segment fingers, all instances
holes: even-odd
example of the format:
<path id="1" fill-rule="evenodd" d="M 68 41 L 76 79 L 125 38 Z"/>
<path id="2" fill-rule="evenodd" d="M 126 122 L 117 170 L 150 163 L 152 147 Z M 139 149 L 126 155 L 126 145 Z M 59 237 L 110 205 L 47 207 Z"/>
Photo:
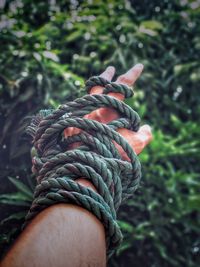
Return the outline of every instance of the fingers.
<path id="1" fill-rule="evenodd" d="M 118 83 L 127 84 L 125 85 L 132 86 L 140 76 L 142 72 L 144 67 L 141 63 L 137 64 L 130 69 L 124 74 L 119 76 L 116 81 Z"/>
<path id="2" fill-rule="evenodd" d="M 115 70 L 114 66 L 108 66 L 105 71 L 101 74 L 98 76 L 105 78 L 107 80 L 111 81 L 115 73 Z"/>
<path id="3" fill-rule="evenodd" d="M 144 125 L 137 131 L 139 132 L 134 132 L 130 130 L 124 128 L 120 129 L 118 129 L 118 133 L 119 133 L 127 140 L 129 144 L 135 152 L 136 154 L 140 154 L 145 147 L 150 143 L 153 138 L 151 128 L 149 125 Z M 127 155 L 122 148 L 122 147 L 115 143 L 116 147 L 120 153 L 122 157 L 122 159 L 129 161 L 131 161 L 130 160 Z"/>
<path id="4" fill-rule="evenodd" d="M 118 129 L 118 131 L 128 142 L 134 150 L 136 154 L 139 154 L 144 148 L 152 139 L 151 128 L 147 125 L 145 125 L 140 128 L 138 132 L 134 132 L 126 129 Z M 103 123 L 108 123 L 113 120 L 119 117 L 118 113 L 112 108 L 101 108 L 96 110 L 85 116 L 85 118 L 96 120 Z M 142 72 L 143 68 L 143 64 L 137 64 L 129 70 L 124 74 L 119 76 L 115 82 L 120 83 L 132 86 L 140 76 Z M 115 68 L 110 65 L 100 76 L 110 81 L 113 77 L 115 72 Z M 80 130 L 72 127 L 65 130 L 65 137 L 80 133 Z M 90 94 L 101 94 L 103 91 L 103 87 L 99 86 L 96 86 L 91 89 Z M 124 95 L 117 93 L 109 93 L 108 95 L 112 96 L 120 100 L 124 99 Z M 116 146 L 122 155 L 125 160 L 130 160 L 126 154 L 120 146 L 116 144 Z M 73 144 L 76 146 L 79 144 Z"/>
<path id="5" fill-rule="evenodd" d="M 141 63 L 137 64 L 130 69 L 124 74 L 121 75 L 117 78 L 116 83 L 123 84 L 130 86 L 133 86 L 134 84 L 140 76 L 142 72 L 144 67 Z M 115 93 L 109 93 L 108 95 L 112 96 L 120 100 L 124 100 L 124 96 L 123 94 Z"/>
<path id="6" fill-rule="evenodd" d="M 114 109 L 110 108 L 101 108 L 96 110 L 85 116 L 85 118 L 92 119 L 98 121 L 102 123 L 108 123 L 113 120 L 118 118 L 119 116 L 117 112 Z M 124 74 L 119 76 L 116 81 L 116 83 L 122 83 L 127 85 L 132 86 L 139 77 L 141 74 L 143 69 L 143 65 L 141 64 L 137 64 L 134 66 Z M 112 65 L 106 68 L 106 69 L 100 76 L 108 80 L 109 81 L 111 81 L 115 73 L 115 69 Z M 81 131 L 80 130 L 76 128 L 71 127 L 67 129 L 64 131 L 65 137 L 75 135 L 73 134 L 77 134 Z M 101 94 L 103 91 L 103 87 L 101 86 L 95 86 L 90 90 L 90 94 Z M 112 93 L 108 93 L 108 95 L 116 98 L 122 101 L 124 100 L 124 95 L 119 93 L 114 93 L 110 92 Z"/>
<path id="7" fill-rule="evenodd" d="M 121 83 L 129 86 L 133 86 L 136 81 L 140 76 L 144 68 L 142 64 L 137 64 L 134 66 L 124 74 L 119 76 L 116 81 L 116 83 Z M 102 123 L 108 123 L 118 118 L 119 116 L 117 112 L 114 109 L 110 108 L 101 108 L 92 113 L 91 117 L 89 118 L 97 120 Z M 124 95 L 119 93 L 114 93 L 110 92 L 112 93 L 108 93 L 108 95 L 113 97 L 119 100 L 123 101 L 124 99 Z M 101 89 L 96 91 L 95 93 L 102 93 L 103 89 L 101 87 Z"/>
<path id="8" fill-rule="evenodd" d="M 115 68 L 112 66 L 108 66 L 110 67 L 107 67 L 105 71 L 101 74 L 99 76 L 106 79 L 106 80 L 111 81 L 115 73 Z M 103 91 L 103 87 L 101 86 L 94 86 L 92 89 L 91 87 L 90 94 L 101 94 Z"/>
<path id="9" fill-rule="evenodd" d="M 109 81 L 111 81 L 115 73 L 115 68 L 112 66 L 108 66 L 105 71 L 101 74 L 100 73 L 100 77 L 102 77 L 108 80 Z M 70 127 L 64 130 L 64 136 L 66 137 L 71 136 L 75 134 L 78 134 L 81 130 L 77 128 L 71 127 Z M 100 116 L 99 112 L 94 111 L 89 114 L 83 117 L 95 120 L 100 121 Z M 103 87 L 101 86 L 95 86 L 90 90 L 90 94 L 101 94 L 103 91 Z"/>
<path id="10" fill-rule="evenodd" d="M 92 119 L 100 122 L 104 122 L 101 120 L 103 119 L 102 115 L 102 111 L 105 110 L 105 111 L 108 109 L 104 108 L 99 108 L 101 109 L 98 109 L 85 116 L 85 118 Z M 111 81 L 115 73 L 115 68 L 112 66 L 108 66 L 105 71 L 101 74 L 100 73 L 100 77 L 104 78 L 109 81 Z M 91 96 L 93 94 L 102 94 L 103 92 L 103 86 L 93 86 L 95 87 L 91 88 L 90 92 Z"/>

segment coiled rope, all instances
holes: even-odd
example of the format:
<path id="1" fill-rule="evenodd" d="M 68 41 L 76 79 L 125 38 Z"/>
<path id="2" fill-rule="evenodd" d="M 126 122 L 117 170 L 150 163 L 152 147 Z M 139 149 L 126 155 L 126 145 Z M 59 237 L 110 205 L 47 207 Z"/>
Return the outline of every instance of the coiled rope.
<path id="1" fill-rule="evenodd" d="M 104 78 L 95 76 L 89 79 L 86 83 L 86 89 L 88 93 L 93 86 L 104 86 L 103 94 L 99 95 L 86 95 L 66 104 L 62 105 L 57 110 L 51 110 L 41 111 L 40 114 L 33 119 L 31 124 L 28 128 L 28 132 L 33 136 L 33 143 L 38 155 L 33 158 L 33 168 L 37 175 L 37 185 L 35 189 L 34 200 L 30 209 L 26 217 L 26 224 L 45 208 L 56 203 L 73 203 L 85 208 L 91 212 L 103 223 L 106 233 L 106 241 L 108 254 L 112 253 L 122 240 L 122 235 L 116 220 L 116 213 L 121 203 L 131 196 L 138 186 L 141 176 L 141 168 L 140 163 L 134 151 L 128 143 L 116 130 L 120 128 L 126 128 L 135 131 L 139 130 L 140 119 L 137 113 L 124 103 L 106 94 L 112 92 L 121 93 L 127 98 L 133 95 L 132 89 L 126 85 L 110 82 Z M 111 107 L 117 111 L 120 117 L 107 124 L 84 118 L 85 115 L 90 113 L 95 110 L 104 107 Z M 76 178 L 84 177 L 92 182 L 99 193 L 97 193 L 91 189 L 77 183 Z M 80 133 L 63 139 L 62 136 L 64 130 L 69 127 L 75 127 L 82 130 Z M 130 162 L 123 160 L 115 146 L 113 141 L 120 145 L 130 158 Z M 69 149 L 69 145 L 81 141 L 81 145 L 75 149 Z"/>

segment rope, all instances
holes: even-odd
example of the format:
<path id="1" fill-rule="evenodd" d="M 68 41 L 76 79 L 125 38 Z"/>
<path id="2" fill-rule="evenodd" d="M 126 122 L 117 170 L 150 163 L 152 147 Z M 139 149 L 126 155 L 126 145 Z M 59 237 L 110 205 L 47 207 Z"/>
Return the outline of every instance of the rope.
<path id="1" fill-rule="evenodd" d="M 103 78 L 94 76 L 85 83 L 88 94 L 93 86 L 104 86 L 103 94 L 99 95 L 86 95 L 82 97 L 61 106 L 55 110 L 42 110 L 32 121 L 27 131 L 32 135 L 34 147 L 37 153 L 33 160 L 33 170 L 37 176 L 37 184 L 34 195 L 34 200 L 30 209 L 26 217 L 26 225 L 40 212 L 51 205 L 58 203 L 73 203 L 86 209 L 93 213 L 105 226 L 107 250 L 110 256 L 122 241 L 122 235 L 116 220 L 116 213 L 119 207 L 127 198 L 131 196 L 138 186 L 141 176 L 141 168 L 140 163 L 134 151 L 128 143 L 116 130 L 120 128 L 126 128 L 135 131 L 139 130 L 140 119 L 137 113 L 124 103 L 106 94 L 112 92 L 120 93 L 127 97 L 131 97 L 133 93 L 132 89 L 125 85 L 110 82 Z M 85 115 L 90 113 L 95 110 L 104 107 L 114 108 L 120 116 L 120 118 L 109 123 L 105 124 L 89 119 L 84 118 Z M 93 183 L 98 193 L 77 183 L 76 178 L 84 177 Z M 75 127 L 81 129 L 81 133 L 63 139 L 63 131 L 69 127 Z M 124 161 L 121 157 L 113 142 L 114 141 L 120 145 L 130 158 L 130 162 Z M 69 149 L 69 146 L 76 142 L 81 142 L 81 145 L 75 149 Z"/>

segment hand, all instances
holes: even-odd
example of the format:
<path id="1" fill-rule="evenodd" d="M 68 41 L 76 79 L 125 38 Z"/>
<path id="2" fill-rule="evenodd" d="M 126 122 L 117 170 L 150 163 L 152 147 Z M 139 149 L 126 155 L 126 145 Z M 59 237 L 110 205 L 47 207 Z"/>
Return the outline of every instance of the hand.
<path id="1" fill-rule="evenodd" d="M 139 132 L 134 132 L 130 130 L 123 128 L 117 130 L 128 142 L 132 148 L 135 152 L 137 154 L 141 153 L 144 148 L 149 144 L 152 139 L 151 129 L 149 125 L 142 125 L 138 131 Z M 102 123 L 108 123 L 113 120 L 118 118 L 119 114 L 115 110 L 111 108 L 100 108 L 83 117 L 90 119 L 98 121 Z M 133 86 L 136 81 L 140 76 L 142 72 L 143 68 L 143 64 L 137 64 L 125 73 L 117 78 L 116 82 L 130 86 Z M 110 65 L 100 76 L 110 81 L 111 81 L 115 73 L 115 68 Z M 93 184 L 85 178 L 78 178 L 76 182 L 87 187 L 89 187 L 96 191 L 97 191 Z M 64 130 L 64 136 L 66 137 L 71 136 L 75 134 L 78 134 L 81 130 L 77 128 L 71 127 Z M 90 94 L 102 94 L 103 90 L 103 86 L 95 86 L 90 90 Z M 119 145 L 115 143 L 115 145 L 122 157 L 122 159 L 129 161 L 128 157 L 124 150 Z M 122 101 L 124 100 L 124 95 L 117 93 L 107 93 L 111 96 Z M 73 144 L 71 148 L 74 148 L 80 145 L 80 143 Z"/>
<path id="2" fill-rule="evenodd" d="M 123 128 L 117 130 L 128 142 L 131 146 L 137 155 L 142 152 L 142 151 L 148 144 L 152 139 L 151 129 L 149 125 L 142 125 L 137 133 L 130 130 Z M 111 108 L 100 108 L 96 110 L 85 116 L 86 118 L 98 121 L 102 123 L 108 123 L 118 118 L 119 116 L 115 110 Z M 135 82 L 140 76 L 142 72 L 143 68 L 143 64 L 137 64 L 125 73 L 117 78 L 116 83 L 124 84 L 129 86 L 133 86 Z M 110 81 L 111 81 L 115 73 L 115 68 L 110 65 L 100 76 Z M 78 133 L 82 130 L 72 127 L 66 129 L 64 133 L 65 137 L 71 136 Z M 100 94 L 104 91 L 102 86 L 95 86 L 90 90 L 90 94 Z M 115 143 L 115 144 L 121 155 L 123 159 L 129 161 L 128 157 L 124 151 L 119 145 Z M 122 101 L 124 100 L 124 95 L 117 93 L 107 93 L 111 96 Z M 75 143 L 71 148 L 76 148 L 79 144 Z"/>

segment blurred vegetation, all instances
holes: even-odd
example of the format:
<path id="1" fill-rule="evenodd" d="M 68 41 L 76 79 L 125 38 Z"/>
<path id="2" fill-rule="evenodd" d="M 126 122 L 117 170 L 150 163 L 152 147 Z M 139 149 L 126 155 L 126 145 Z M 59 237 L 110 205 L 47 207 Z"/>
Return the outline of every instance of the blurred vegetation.
<path id="1" fill-rule="evenodd" d="M 119 222 L 124 234 L 123 244 L 110 261 L 109 266 L 161 267 L 159 266 L 195 267 L 200 266 L 200 182 L 199 178 L 200 168 L 200 140 L 199 136 L 200 98 L 199 88 L 200 78 L 200 2 L 185 0 L 124 1 L 120 0 L 94 1 L 55 1 L 4 0 L 0 2 L 1 19 L 0 24 L 0 163 L 1 170 L 0 175 L 0 220 L 0 244 L 2 256 L 18 235 L 25 215 L 31 202 L 34 185 L 34 178 L 31 173 L 30 141 L 24 130 L 31 116 L 42 108 L 53 107 L 84 94 L 84 81 L 92 75 L 97 75 L 109 65 L 115 65 L 118 75 L 124 72 L 134 64 L 140 62 L 145 65 L 144 73 L 136 85 L 134 98 L 126 102 L 141 114 L 143 122 L 147 122 L 153 127 L 154 141 L 140 156 L 143 166 L 143 180 L 140 188 L 133 197 L 120 209 Z"/>

